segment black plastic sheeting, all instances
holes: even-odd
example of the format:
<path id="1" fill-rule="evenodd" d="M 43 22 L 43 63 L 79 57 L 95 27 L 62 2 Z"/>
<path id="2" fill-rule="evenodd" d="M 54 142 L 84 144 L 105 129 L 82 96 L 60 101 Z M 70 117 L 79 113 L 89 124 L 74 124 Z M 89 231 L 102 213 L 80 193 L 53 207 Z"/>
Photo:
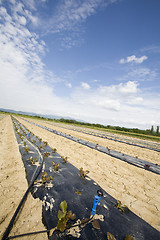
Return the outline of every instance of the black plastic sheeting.
<path id="1" fill-rule="evenodd" d="M 26 135 L 23 140 L 19 137 L 22 137 L 15 133 L 19 146 L 26 172 L 27 181 L 30 182 L 37 167 L 35 164 L 31 164 L 28 158 L 36 156 L 38 160 L 37 165 L 41 163 L 42 159 L 44 160 L 43 168 L 42 172 L 45 171 L 49 174 L 47 175 L 55 178 L 48 183 L 43 184 L 35 184 L 32 190 L 32 194 L 34 198 L 38 198 L 42 200 L 42 212 L 43 222 L 48 230 L 49 229 L 53 228 L 57 225 L 58 219 L 57 214 L 58 216 L 59 204 L 64 200 L 66 200 L 68 206 L 67 211 L 72 210 L 72 212 L 76 214 L 76 219 L 72 222 L 75 223 L 79 219 L 88 218 L 90 217 L 94 199 L 94 197 L 97 193 L 97 190 L 101 188 L 97 183 L 88 177 L 84 179 L 79 176 L 79 170 L 68 162 L 64 163 L 61 157 L 56 151 L 54 154 L 51 147 L 43 145 L 45 144 L 37 139 L 40 139 L 31 133 L 29 139 L 28 135 L 29 131 L 24 126 L 14 119 L 15 125 L 19 132 Z M 150 225 L 130 211 L 125 212 L 123 213 L 115 207 L 117 201 L 106 192 L 103 190 L 103 196 L 101 199 L 100 204 L 97 208 L 97 212 L 98 216 L 102 215 L 104 221 L 98 220 L 100 224 L 100 230 L 93 228 L 92 223 L 88 223 L 84 228 L 79 227 L 79 234 L 78 239 L 83 240 L 92 240 L 107 239 L 107 231 L 113 234 L 117 240 L 123 240 L 127 234 L 131 235 L 136 240 L 160 240 L 160 233 Z M 68 239 L 77 239 L 77 237 L 74 237 L 66 231 L 62 233 L 56 230 L 50 237 L 48 235 L 49 240 Z M 58 172 L 54 171 L 51 161 L 53 161 L 60 164 L 60 168 Z M 28 153 L 24 150 L 24 141 L 26 141 L 27 145 L 30 149 Z M 45 151 L 50 153 L 49 157 L 44 157 Z M 76 191 L 80 191 L 81 195 L 76 194 Z M 41 177 L 41 173 L 38 178 L 40 181 Z M 43 149 L 39 148 L 42 144 Z M 30 142 L 34 140 L 34 143 Z"/>
<path id="2" fill-rule="evenodd" d="M 110 140 L 117 142 L 123 143 L 134 146 L 147 149 L 155 151 L 160 152 L 160 144 L 158 143 L 148 142 L 147 140 L 147 142 L 143 140 L 139 140 L 142 142 L 140 144 L 139 141 L 134 139 L 132 139 L 132 142 L 128 142 L 130 141 L 126 138 L 126 142 L 125 140 L 120 140 L 120 137 L 116 136 L 115 137 L 113 133 L 113 135 L 112 138 L 110 134 L 99 132 L 96 133 L 92 131 L 87 131 L 82 129 L 68 128 L 63 126 L 59 126 L 62 128 L 74 131 L 79 132 L 90 135 L 97 137 L 98 137 Z M 47 122 L 47 124 L 49 124 L 53 126 L 55 126 L 52 124 Z"/>
<path id="3" fill-rule="evenodd" d="M 80 144 L 84 145 L 91 148 L 109 155 L 115 158 L 117 158 L 128 163 L 133 165 L 139 167 L 157 174 L 160 174 L 160 166 L 157 164 L 152 163 L 148 161 L 147 161 L 124 154 L 114 150 L 109 149 L 91 142 L 80 139 L 72 136 L 68 134 L 63 133 L 59 131 L 57 131 L 35 123 L 27 120 L 26 119 L 22 119 L 34 125 L 49 131 L 55 134 L 66 138 L 79 143 Z"/>

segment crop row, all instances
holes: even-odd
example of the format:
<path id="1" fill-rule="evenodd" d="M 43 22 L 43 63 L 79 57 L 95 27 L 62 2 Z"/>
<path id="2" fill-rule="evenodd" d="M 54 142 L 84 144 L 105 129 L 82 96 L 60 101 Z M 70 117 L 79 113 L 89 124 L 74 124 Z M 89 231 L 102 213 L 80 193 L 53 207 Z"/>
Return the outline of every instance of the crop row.
<path id="1" fill-rule="evenodd" d="M 118 159 L 133 165 L 155 173 L 158 174 L 160 174 L 160 166 L 157 164 L 151 163 L 151 162 L 140 159 L 137 157 L 133 157 L 108 148 L 109 147 L 104 147 L 100 145 L 75 137 L 71 136 L 70 134 L 66 134 L 62 132 L 58 131 L 52 129 L 24 119 L 26 121 L 34 125 L 44 129 L 53 133 L 57 135 L 61 136 L 78 143 L 84 145 L 88 147 L 104 153 Z"/>

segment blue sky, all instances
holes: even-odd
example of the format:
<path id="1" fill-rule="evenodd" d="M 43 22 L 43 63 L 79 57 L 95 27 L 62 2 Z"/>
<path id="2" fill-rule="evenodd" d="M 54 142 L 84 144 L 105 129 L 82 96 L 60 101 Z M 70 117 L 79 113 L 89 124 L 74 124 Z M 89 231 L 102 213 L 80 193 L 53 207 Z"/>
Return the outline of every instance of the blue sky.
<path id="1" fill-rule="evenodd" d="M 11 109 L 47 114 L 58 115 L 64 117 L 68 116 L 73 118 L 96 123 L 133 127 L 144 129 L 160 125 L 160 9 L 160 0 L 20 0 L 0 0 L 0 74 L 1 90 L 0 99 L 1 107 Z"/>

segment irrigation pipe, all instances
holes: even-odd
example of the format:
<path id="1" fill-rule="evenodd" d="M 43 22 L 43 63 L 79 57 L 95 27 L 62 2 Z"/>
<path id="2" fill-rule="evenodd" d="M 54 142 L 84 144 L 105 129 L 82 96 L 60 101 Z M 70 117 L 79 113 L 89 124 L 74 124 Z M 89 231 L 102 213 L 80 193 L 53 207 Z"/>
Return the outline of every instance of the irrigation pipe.
<path id="1" fill-rule="evenodd" d="M 4 240 L 8 239 L 8 236 L 13 226 L 15 220 L 23 204 L 26 199 L 28 194 L 32 188 L 33 185 L 35 180 L 36 180 L 41 171 L 44 161 L 44 159 L 40 153 L 38 149 L 38 151 L 42 159 L 42 161 L 40 165 L 39 169 L 37 168 L 34 173 L 32 179 L 32 180 L 29 186 L 21 200 L 11 220 L 10 221 L 8 226 L 5 231 L 3 235 L 2 240 Z M 35 145 L 34 147 L 36 148 Z"/>
<path id="2" fill-rule="evenodd" d="M 45 230 L 33 232 L 22 234 L 17 235 L 8 237 L 5 239 L 7 240 L 16 238 L 23 237 L 31 235 L 39 234 L 44 233 L 49 233 L 52 229 L 48 230 Z M 94 216 L 92 215 L 90 218 L 85 221 L 85 222 L 73 225 L 65 229 L 68 230 L 75 227 L 80 226 L 83 224 L 87 224 L 88 223 L 92 220 Z M 57 230 L 56 228 L 55 230 Z"/>

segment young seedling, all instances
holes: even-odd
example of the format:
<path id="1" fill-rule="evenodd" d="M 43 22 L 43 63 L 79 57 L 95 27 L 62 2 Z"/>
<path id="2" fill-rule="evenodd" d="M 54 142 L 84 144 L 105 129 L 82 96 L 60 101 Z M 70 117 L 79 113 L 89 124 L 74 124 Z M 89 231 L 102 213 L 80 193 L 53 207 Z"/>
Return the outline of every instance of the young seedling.
<path id="1" fill-rule="evenodd" d="M 126 205 L 122 205 L 121 201 L 117 200 L 117 204 L 114 206 L 118 209 L 121 210 L 122 213 L 130 211 L 129 210 L 129 209 Z"/>
<path id="2" fill-rule="evenodd" d="M 51 181 L 49 180 L 54 180 L 53 177 L 49 176 L 46 175 L 48 174 L 44 171 L 41 176 L 41 180 L 38 180 L 34 182 L 37 183 L 46 184 L 44 183 Z"/>
<path id="3" fill-rule="evenodd" d="M 53 161 L 51 161 L 52 165 L 53 163 L 54 171 L 58 171 L 60 166 L 58 162 L 56 165 Z"/>
<path id="4" fill-rule="evenodd" d="M 43 141 L 42 140 L 42 138 L 38 138 L 39 142 Z"/>
<path id="5" fill-rule="evenodd" d="M 43 141 L 45 147 L 46 145 L 47 147 L 48 143 L 47 141 Z"/>
<path id="6" fill-rule="evenodd" d="M 58 219 L 57 230 L 62 231 L 60 232 L 64 232 L 68 226 L 68 221 L 71 219 L 72 220 L 76 219 L 76 216 L 73 212 L 72 214 L 72 210 L 71 210 L 67 212 L 67 203 L 64 199 L 64 201 L 60 203 L 60 209 L 62 209 L 58 211 Z"/>
<path id="7" fill-rule="evenodd" d="M 53 153 L 55 153 L 57 149 L 56 148 L 52 148 Z"/>
<path id="8" fill-rule="evenodd" d="M 107 232 L 107 240 L 116 240 L 116 239 L 113 234 L 112 234 L 109 232 Z"/>
<path id="9" fill-rule="evenodd" d="M 67 161 L 67 156 L 65 157 L 62 156 L 63 163 L 66 163 Z"/>
<path id="10" fill-rule="evenodd" d="M 82 167 L 80 168 L 80 172 L 79 176 L 83 178 L 84 180 L 86 176 L 89 172 L 88 170 L 84 171 Z"/>
<path id="11" fill-rule="evenodd" d="M 34 163 L 38 161 L 37 158 L 38 157 L 34 157 L 33 159 L 32 155 L 28 160 L 31 160 L 29 161 L 33 164 L 36 164 Z"/>
<path id="12" fill-rule="evenodd" d="M 28 146 L 26 147 L 24 147 L 25 150 L 28 154 L 29 150 L 30 150 Z"/>
<path id="13" fill-rule="evenodd" d="M 41 151 L 43 148 L 43 146 L 41 144 L 40 147 Z"/>
<path id="14" fill-rule="evenodd" d="M 46 157 L 47 157 L 51 154 L 49 152 L 45 152 L 44 155 Z"/>
<path id="15" fill-rule="evenodd" d="M 24 142 L 24 146 L 26 146 L 26 142 Z"/>

